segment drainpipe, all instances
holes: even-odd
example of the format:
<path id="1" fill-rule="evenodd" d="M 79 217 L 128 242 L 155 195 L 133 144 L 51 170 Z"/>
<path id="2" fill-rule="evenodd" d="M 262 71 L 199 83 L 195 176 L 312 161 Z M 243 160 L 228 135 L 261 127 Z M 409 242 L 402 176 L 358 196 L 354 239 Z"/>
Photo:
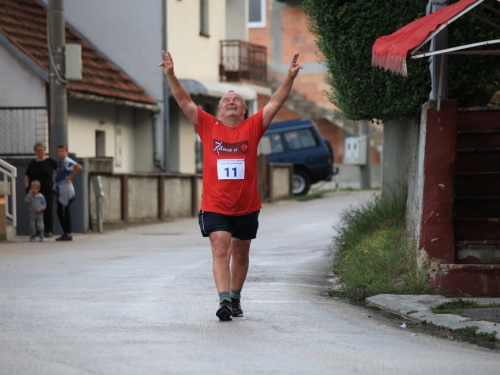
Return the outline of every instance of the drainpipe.
<path id="1" fill-rule="evenodd" d="M 165 75 L 163 75 L 163 94 L 164 106 L 163 110 L 164 122 L 164 137 L 163 170 L 168 171 L 170 170 L 169 165 L 170 135 L 170 119 L 169 114 L 170 110 L 169 106 L 170 90 L 167 79 Z M 168 0 L 162 0 L 162 38 L 163 50 L 168 52 L 167 29 L 167 4 Z"/>
<path id="2" fill-rule="evenodd" d="M 159 118 L 158 112 L 152 112 L 151 115 L 152 123 L 153 145 L 153 156 L 154 166 L 158 168 L 163 172 L 166 172 L 166 170 L 162 164 L 162 161 L 159 157 L 157 142 L 157 128 L 158 116 Z"/>

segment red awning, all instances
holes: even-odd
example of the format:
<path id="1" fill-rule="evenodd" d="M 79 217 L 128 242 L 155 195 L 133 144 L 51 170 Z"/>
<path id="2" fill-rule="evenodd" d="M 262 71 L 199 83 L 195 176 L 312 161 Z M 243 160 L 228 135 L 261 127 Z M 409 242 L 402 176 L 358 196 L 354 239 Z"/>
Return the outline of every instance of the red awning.
<path id="1" fill-rule="evenodd" d="M 451 22 L 485 0 L 462 0 L 457 2 L 419 19 L 407 25 L 390 35 L 378 38 L 374 44 L 372 50 L 372 65 L 380 67 L 405 76 L 407 75 L 406 62 L 409 53 L 413 52 L 429 41 L 434 36 Z"/>

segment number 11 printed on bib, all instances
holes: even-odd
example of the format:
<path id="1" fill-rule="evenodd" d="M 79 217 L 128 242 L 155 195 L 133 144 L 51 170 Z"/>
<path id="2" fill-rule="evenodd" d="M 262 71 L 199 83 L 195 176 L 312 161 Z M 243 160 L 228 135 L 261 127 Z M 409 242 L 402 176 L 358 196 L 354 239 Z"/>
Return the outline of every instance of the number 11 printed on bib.
<path id="1" fill-rule="evenodd" d="M 245 166 L 244 159 L 218 159 L 217 162 L 218 180 L 244 179 L 245 171 Z"/>

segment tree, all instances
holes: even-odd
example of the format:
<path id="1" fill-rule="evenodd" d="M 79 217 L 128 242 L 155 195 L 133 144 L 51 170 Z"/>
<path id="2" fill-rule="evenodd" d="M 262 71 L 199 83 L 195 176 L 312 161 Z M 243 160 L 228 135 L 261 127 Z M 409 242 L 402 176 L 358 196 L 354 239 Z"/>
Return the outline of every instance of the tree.
<path id="1" fill-rule="evenodd" d="M 407 61 L 409 77 L 404 78 L 371 66 L 371 52 L 373 44 L 378 37 L 391 34 L 412 21 L 425 15 L 425 10 L 428 0 L 393 0 L 377 1 L 355 0 L 305 0 L 303 6 L 309 17 L 311 31 L 317 36 L 317 44 L 324 57 L 324 61 L 328 72 L 326 81 L 332 87 L 329 98 L 339 109 L 345 117 L 354 120 L 371 119 L 375 118 L 383 120 L 406 118 L 419 118 L 422 103 L 427 102 L 431 84 L 427 58 Z M 453 56 L 449 58 L 449 97 L 459 100 L 461 106 L 481 104 L 500 83 L 500 65 L 498 56 L 472 56 Z M 492 30 L 485 24 L 473 18 L 464 16 L 452 23 L 449 29 L 449 45 L 458 45 L 481 40 L 498 39 L 499 30 Z M 475 13 L 486 13 L 482 8 Z"/>

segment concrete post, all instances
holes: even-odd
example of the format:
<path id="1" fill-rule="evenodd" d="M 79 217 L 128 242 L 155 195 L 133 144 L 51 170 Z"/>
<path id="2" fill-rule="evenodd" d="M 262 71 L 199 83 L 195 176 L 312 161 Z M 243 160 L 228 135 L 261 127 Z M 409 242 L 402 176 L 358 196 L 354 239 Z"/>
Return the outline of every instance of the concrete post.
<path id="1" fill-rule="evenodd" d="M 47 25 L 49 39 L 49 55 L 51 52 L 52 57 L 50 65 L 50 155 L 57 160 L 57 146 L 60 144 L 68 144 L 67 115 L 67 99 L 66 82 L 59 78 L 64 78 L 65 72 L 65 56 L 64 58 L 65 35 L 64 0 L 48 0 Z"/>

